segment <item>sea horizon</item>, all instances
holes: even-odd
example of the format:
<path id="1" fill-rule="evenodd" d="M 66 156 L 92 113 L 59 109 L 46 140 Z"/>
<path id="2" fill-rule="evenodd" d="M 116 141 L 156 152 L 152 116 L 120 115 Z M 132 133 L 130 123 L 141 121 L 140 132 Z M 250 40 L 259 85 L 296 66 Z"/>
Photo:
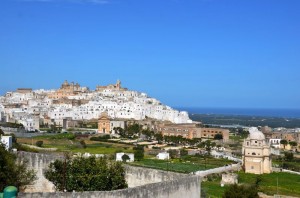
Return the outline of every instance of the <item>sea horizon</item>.
<path id="1" fill-rule="evenodd" d="M 300 120 L 300 109 L 284 108 L 239 108 L 219 107 L 178 107 L 174 108 L 177 109 L 181 111 L 186 111 L 190 114 L 211 114 L 222 115 L 226 115 L 239 116 L 237 115 L 244 116 L 252 116 L 273 117 L 294 118 L 299 118 Z"/>

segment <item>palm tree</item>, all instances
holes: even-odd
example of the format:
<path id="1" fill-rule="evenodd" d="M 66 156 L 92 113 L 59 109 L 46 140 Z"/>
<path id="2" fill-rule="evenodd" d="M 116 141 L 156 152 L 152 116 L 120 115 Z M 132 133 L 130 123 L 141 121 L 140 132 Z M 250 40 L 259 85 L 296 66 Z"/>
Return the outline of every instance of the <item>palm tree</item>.
<path id="1" fill-rule="evenodd" d="M 284 139 L 280 141 L 281 142 L 279 143 L 284 145 L 284 150 L 287 144 L 288 144 L 287 140 L 284 140 Z"/>

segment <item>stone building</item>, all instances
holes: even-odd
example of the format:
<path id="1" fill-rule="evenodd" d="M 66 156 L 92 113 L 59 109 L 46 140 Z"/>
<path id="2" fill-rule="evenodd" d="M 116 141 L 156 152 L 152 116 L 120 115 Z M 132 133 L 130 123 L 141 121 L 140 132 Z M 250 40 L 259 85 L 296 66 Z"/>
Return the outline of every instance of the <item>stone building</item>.
<path id="1" fill-rule="evenodd" d="M 54 99 L 58 99 L 76 95 L 80 93 L 86 93 L 90 90 L 86 87 L 82 87 L 77 83 L 72 82 L 70 83 L 69 84 L 67 80 L 61 85 L 60 89 L 59 89 L 54 92 L 49 93 L 48 96 L 49 98 Z"/>
<path id="2" fill-rule="evenodd" d="M 102 112 L 98 120 L 98 133 L 104 133 L 115 134 L 115 128 L 120 128 L 125 129 L 125 121 L 120 120 L 116 120 L 112 119 L 109 117 L 107 112 Z"/>
<path id="3" fill-rule="evenodd" d="M 108 116 L 107 112 L 103 112 L 103 114 L 102 112 L 98 120 L 98 133 L 110 133 L 111 129 L 110 128 L 110 120 Z"/>
<path id="4" fill-rule="evenodd" d="M 115 85 L 114 84 L 106 85 L 108 86 L 103 86 L 97 85 L 96 87 L 96 91 L 101 91 L 99 92 L 106 90 L 104 89 L 112 90 L 121 91 L 125 91 L 129 90 L 127 88 L 123 88 L 121 85 L 121 81 L 119 80 L 118 79 Z"/>
<path id="5" fill-rule="evenodd" d="M 162 124 L 157 127 L 157 131 L 162 133 L 163 136 L 181 136 L 185 138 L 191 139 L 195 138 L 214 139 L 215 135 L 217 134 L 221 134 L 223 138 L 224 141 L 227 141 L 229 138 L 229 130 L 225 129 L 217 128 L 203 128 L 199 125 L 201 124 L 193 123 L 190 124 L 188 123 L 184 124 Z"/>
<path id="6" fill-rule="evenodd" d="M 32 88 L 18 88 L 16 91 L 16 92 L 21 93 L 32 93 Z"/>
<path id="7" fill-rule="evenodd" d="M 237 184 L 238 182 L 238 174 L 234 173 L 223 173 L 222 175 L 221 186 L 228 185 Z"/>
<path id="8" fill-rule="evenodd" d="M 271 134 L 270 139 L 272 138 L 273 139 L 283 139 L 289 141 L 287 142 L 292 142 L 294 141 L 298 143 L 300 143 L 300 133 L 298 132 L 281 131 L 276 131 Z"/>
<path id="9" fill-rule="evenodd" d="M 243 155 L 243 165 L 246 173 L 261 174 L 267 173 L 271 173 L 272 169 L 271 164 L 272 166 L 270 147 L 268 143 L 266 141 L 264 134 L 255 127 L 251 127 L 249 130 L 250 133 L 247 139 L 244 140 L 242 153 Z"/>

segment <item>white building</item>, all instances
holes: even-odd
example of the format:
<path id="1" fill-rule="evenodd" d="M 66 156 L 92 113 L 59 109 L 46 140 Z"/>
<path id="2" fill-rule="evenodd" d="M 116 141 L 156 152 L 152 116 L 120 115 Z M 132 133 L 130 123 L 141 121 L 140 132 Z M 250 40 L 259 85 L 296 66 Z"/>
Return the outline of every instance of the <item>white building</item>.
<path id="1" fill-rule="evenodd" d="M 8 149 L 12 148 L 12 136 L 1 136 L 0 139 L 1 139 L 1 143 L 5 145 L 6 150 L 10 150 Z"/>
<path id="2" fill-rule="evenodd" d="M 281 139 L 269 139 L 269 145 L 272 147 L 276 148 L 280 148 L 280 143 Z"/>
<path id="3" fill-rule="evenodd" d="M 122 157 L 125 155 L 126 155 L 130 158 L 125 162 L 134 162 L 134 154 L 132 153 L 116 153 L 116 161 L 123 161 Z"/>
<path id="4" fill-rule="evenodd" d="M 163 153 L 159 153 L 156 157 L 157 159 L 164 160 L 169 160 L 170 158 L 170 156 L 168 152 L 161 152 Z"/>
<path id="5" fill-rule="evenodd" d="M 17 121 L 22 124 L 23 124 L 24 128 L 28 131 L 32 131 L 39 130 L 39 117 L 32 115 L 28 115 L 23 117 L 19 120 Z"/>

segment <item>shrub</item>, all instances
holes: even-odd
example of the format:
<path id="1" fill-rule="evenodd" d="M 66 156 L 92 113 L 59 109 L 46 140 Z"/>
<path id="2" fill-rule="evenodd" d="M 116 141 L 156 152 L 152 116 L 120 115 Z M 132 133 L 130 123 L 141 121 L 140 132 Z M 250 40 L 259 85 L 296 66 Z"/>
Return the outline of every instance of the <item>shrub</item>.
<path id="1" fill-rule="evenodd" d="M 80 144 L 82 147 L 83 148 L 85 149 L 87 147 L 85 142 L 86 141 L 82 140 L 81 139 Z"/>
<path id="2" fill-rule="evenodd" d="M 108 141 L 109 138 L 110 140 L 110 135 L 103 135 L 105 136 L 91 137 L 90 140 L 93 141 L 104 141 L 104 142 Z"/>
<path id="3" fill-rule="evenodd" d="M 35 143 L 37 145 L 35 146 L 42 147 L 43 143 L 43 141 L 38 141 Z"/>

